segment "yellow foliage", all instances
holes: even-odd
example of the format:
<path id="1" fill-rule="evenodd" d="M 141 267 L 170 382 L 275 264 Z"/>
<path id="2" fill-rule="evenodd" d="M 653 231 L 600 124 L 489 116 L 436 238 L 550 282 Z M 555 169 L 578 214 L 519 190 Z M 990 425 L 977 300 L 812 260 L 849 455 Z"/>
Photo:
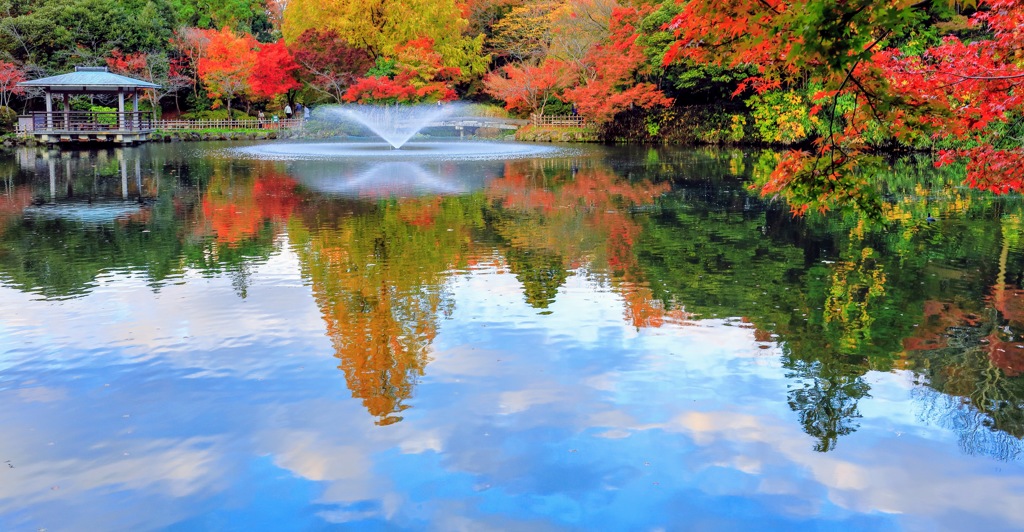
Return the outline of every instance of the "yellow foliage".
<path id="1" fill-rule="evenodd" d="M 397 47 L 415 39 L 429 36 L 434 42 L 434 48 L 441 55 L 445 66 L 461 68 L 464 77 L 484 73 L 490 58 L 482 54 L 483 36 L 470 37 L 462 34 L 468 25 L 454 0 L 290 0 L 285 10 L 282 31 L 287 42 L 293 42 L 307 29 L 334 30 L 341 37 L 354 46 L 368 50 L 374 56 L 392 57 Z"/>

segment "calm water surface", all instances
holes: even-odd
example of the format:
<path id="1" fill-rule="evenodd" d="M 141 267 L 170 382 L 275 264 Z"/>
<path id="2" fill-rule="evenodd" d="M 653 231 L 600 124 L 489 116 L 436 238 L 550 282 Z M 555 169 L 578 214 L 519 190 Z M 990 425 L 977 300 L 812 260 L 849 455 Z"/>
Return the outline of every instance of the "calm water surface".
<path id="1" fill-rule="evenodd" d="M 174 144 L 89 152 L 17 151 L 0 159 L 0 530 L 319 530 L 323 529 L 554 530 L 756 529 L 997 530 L 1024 528 L 1024 201 L 963 190 L 925 161 L 897 161 L 881 191 L 887 223 L 873 222 L 841 209 L 794 219 L 785 204 L 750 193 L 746 181 L 772 165 L 772 153 L 576 148 L 508 161 L 263 159 L 217 144 Z"/>

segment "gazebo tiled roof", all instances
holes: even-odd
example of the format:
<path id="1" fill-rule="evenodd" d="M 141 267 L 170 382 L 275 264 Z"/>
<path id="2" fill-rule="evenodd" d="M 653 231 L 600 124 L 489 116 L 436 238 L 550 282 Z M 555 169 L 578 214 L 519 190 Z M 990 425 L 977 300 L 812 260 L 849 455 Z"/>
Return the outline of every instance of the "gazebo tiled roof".
<path id="1" fill-rule="evenodd" d="M 86 92 L 116 92 L 120 90 L 157 89 L 160 85 L 112 73 L 108 71 L 106 67 L 76 67 L 76 71 L 69 73 L 18 83 L 18 87 L 34 87 L 43 88 L 56 93 L 67 91 Z"/>

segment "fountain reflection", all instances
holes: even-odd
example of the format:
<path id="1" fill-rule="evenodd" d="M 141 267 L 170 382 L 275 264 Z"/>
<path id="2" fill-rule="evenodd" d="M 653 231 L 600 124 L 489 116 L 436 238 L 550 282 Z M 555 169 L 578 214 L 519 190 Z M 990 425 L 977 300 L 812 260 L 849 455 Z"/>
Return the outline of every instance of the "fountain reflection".
<path id="1" fill-rule="evenodd" d="M 501 171 L 502 164 L 497 162 L 422 162 L 400 161 L 374 163 L 352 162 L 296 161 L 289 165 L 289 172 L 307 188 L 326 195 L 357 198 L 413 197 L 417 196 L 462 194 L 481 189 Z"/>

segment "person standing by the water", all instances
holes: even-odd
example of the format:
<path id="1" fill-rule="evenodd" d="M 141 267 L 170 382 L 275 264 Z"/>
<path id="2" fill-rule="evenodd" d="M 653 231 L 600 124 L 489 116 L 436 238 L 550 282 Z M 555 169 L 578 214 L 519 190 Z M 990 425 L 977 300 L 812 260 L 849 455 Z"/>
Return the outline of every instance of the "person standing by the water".
<path id="1" fill-rule="evenodd" d="M 310 110 L 308 106 L 303 106 L 303 118 L 307 121 L 310 117 Z"/>
<path id="2" fill-rule="evenodd" d="M 293 113 L 292 108 L 290 104 L 286 104 L 284 111 L 286 116 L 286 120 L 291 118 Z"/>
<path id="3" fill-rule="evenodd" d="M 258 126 L 259 130 L 264 128 L 265 116 L 263 111 L 259 109 L 257 117 Z"/>

